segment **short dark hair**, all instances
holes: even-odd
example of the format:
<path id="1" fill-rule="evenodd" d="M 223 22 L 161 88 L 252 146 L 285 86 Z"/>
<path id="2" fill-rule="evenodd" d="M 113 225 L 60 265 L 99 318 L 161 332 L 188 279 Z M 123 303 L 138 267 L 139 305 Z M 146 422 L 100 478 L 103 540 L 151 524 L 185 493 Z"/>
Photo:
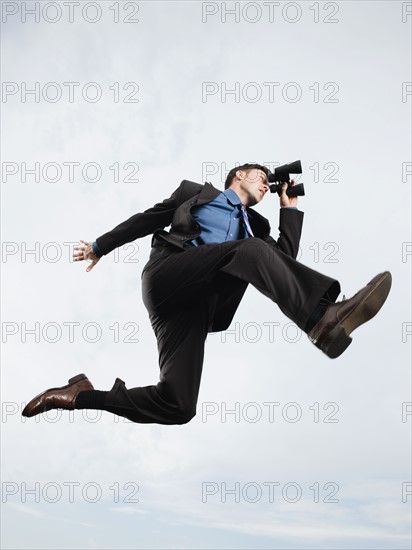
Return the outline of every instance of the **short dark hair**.
<path id="1" fill-rule="evenodd" d="M 225 189 L 226 189 L 231 185 L 232 181 L 236 174 L 237 170 L 242 170 L 247 172 L 251 170 L 252 169 L 258 169 L 262 170 L 268 177 L 270 172 L 268 168 L 262 165 L 254 163 L 250 164 L 251 163 L 246 163 L 241 166 L 237 166 L 231 169 L 229 172 L 225 181 Z"/>

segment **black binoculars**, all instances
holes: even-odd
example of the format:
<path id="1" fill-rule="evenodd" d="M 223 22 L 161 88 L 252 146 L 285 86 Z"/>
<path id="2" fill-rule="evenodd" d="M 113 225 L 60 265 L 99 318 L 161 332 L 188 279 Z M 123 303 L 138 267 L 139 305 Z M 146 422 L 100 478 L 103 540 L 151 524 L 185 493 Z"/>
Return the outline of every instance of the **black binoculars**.
<path id="1" fill-rule="evenodd" d="M 288 185 L 286 192 L 287 196 L 292 197 L 305 196 L 304 187 L 302 183 L 292 186 L 290 178 L 290 174 L 302 174 L 301 161 L 297 159 L 297 161 L 277 167 L 273 173 L 269 173 L 268 178 L 268 182 L 276 182 L 269 186 L 271 193 L 277 193 L 280 197 L 282 190 L 282 185 L 287 182 Z"/>

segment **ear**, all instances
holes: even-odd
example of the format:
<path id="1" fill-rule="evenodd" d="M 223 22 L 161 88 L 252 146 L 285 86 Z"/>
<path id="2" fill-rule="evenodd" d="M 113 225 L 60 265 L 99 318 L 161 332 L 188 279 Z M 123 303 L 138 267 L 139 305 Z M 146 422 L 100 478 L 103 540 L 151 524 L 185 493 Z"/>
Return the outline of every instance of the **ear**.
<path id="1" fill-rule="evenodd" d="M 239 170 L 236 171 L 235 176 L 238 180 L 241 180 L 242 178 L 242 174 L 244 174 L 244 171 L 239 169 Z"/>

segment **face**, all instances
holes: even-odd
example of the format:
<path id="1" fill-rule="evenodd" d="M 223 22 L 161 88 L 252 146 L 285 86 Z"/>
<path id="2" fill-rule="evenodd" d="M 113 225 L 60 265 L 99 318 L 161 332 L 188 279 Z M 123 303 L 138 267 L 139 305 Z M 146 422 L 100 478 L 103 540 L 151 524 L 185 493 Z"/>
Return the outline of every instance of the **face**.
<path id="1" fill-rule="evenodd" d="M 239 191 L 241 191 L 243 196 L 248 199 L 243 201 L 250 206 L 253 206 L 261 201 L 269 189 L 269 184 L 265 172 L 257 168 L 253 168 L 247 172 L 242 170 L 237 171 L 235 180 L 238 184 Z"/>

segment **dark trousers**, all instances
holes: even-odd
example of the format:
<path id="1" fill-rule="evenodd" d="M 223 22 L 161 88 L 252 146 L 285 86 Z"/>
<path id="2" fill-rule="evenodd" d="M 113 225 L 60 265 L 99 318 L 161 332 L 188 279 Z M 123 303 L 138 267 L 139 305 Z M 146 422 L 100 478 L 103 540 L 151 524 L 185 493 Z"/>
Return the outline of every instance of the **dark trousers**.
<path id="1" fill-rule="evenodd" d="M 195 416 L 203 363 L 205 341 L 221 299 L 240 285 L 251 284 L 278 305 L 286 316 L 306 332 L 308 321 L 326 292 L 333 302 L 341 291 L 338 282 L 302 264 L 258 238 L 249 239 L 192 247 L 181 250 L 168 244 L 155 246 L 142 273 L 142 286 L 143 300 L 156 336 L 159 356 L 160 381 L 155 385 L 127 389 L 123 381 L 117 378 L 113 387 L 105 396 L 103 409 L 138 423 L 184 424 Z"/>

